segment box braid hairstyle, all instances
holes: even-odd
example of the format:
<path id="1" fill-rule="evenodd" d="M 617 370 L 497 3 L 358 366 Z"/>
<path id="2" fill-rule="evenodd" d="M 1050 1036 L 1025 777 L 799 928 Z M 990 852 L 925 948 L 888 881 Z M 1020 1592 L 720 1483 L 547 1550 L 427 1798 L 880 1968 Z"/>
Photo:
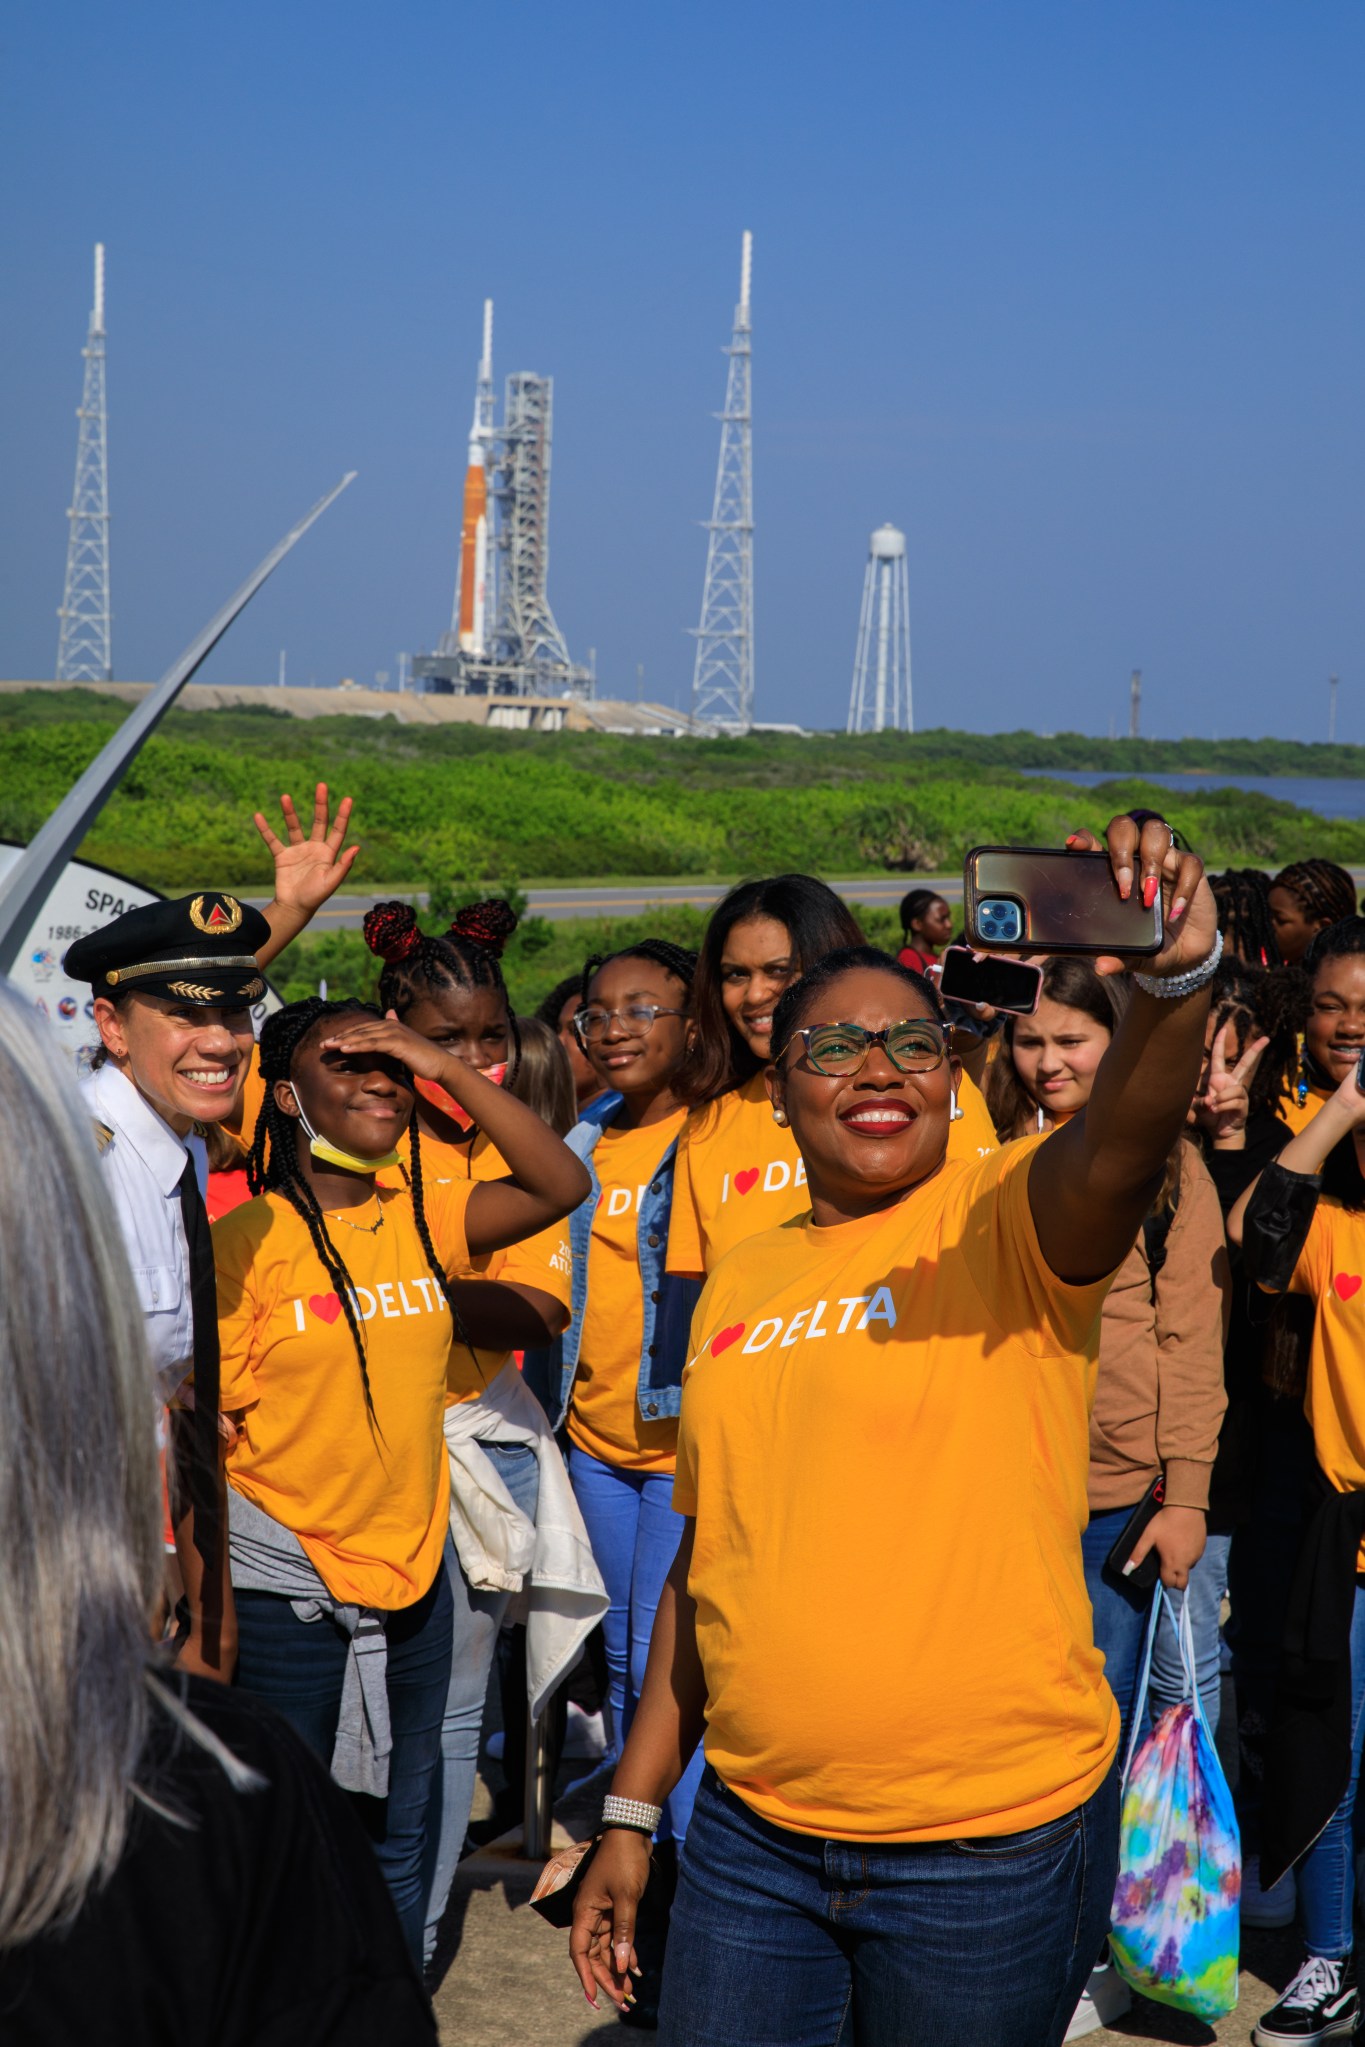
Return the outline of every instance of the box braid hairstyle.
<path id="1" fill-rule="evenodd" d="M 1332 927 L 1356 916 L 1357 906 L 1354 884 L 1351 876 L 1341 867 L 1325 859 L 1316 858 L 1288 865 L 1274 876 L 1270 886 L 1287 890 L 1297 899 L 1308 919 Z"/>
<path id="2" fill-rule="evenodd" d="M 619 959 L 642 959 L 660 967 L 683 984 L 690 998 L 698 957 L 695 951 L 665 939 L 647 938 L 609 953 L 591 955 L 585 962 L 579 985 L 581 1001 L 586 1006 L 591 981 L 602 968 Z"/>
<path id="3" fill-rule="evenodd" d="M 354 1344 L 370 1423 L 377 1432 L 368 1372 L 365 1336 L 356 1312 L 353 1287 L 345 1262 L 330 1238 L 322 1208 L 297 1162 L 298 1121 L 281 1110 L 274 1096 L 275 1082 L 292 1080 L 292 1066 L 299 1047 L 317 1026 L 346 1015 L 381 1016 L 376 1006 L 353 999 L 330 1001 L 311 997 L 285 1006 L 267 1018 L 261 1030 L 258 1053 L 265 1095 L 247 1158 L 248 1183 L 253 1196 L 275 1191 L 291 1204 L 307 1229 L 314 1248 L 340 1302 Z M 472 1353 L 473 1348 L 430 1235 L 424 1204 L 419 1133 L 415 1116 L 409 1126 L 409 1186 L 418 1234 L 429 1268 L 450 1309 L 453 1329 Z"/>
<path id="4" fill-rule="evenodd" d="M 1275 968 L 1281 962 L 1268 900 L 1272 882 L 1266 873 L 1255 868 L 1231 869 L 1208 877 L 1216 903 L 1218 927 L 1223 934 L 1226 952 L 1252 967 Z"/>
<path id="5" fill-rule="evenodd" d="M 511 1053 L 506 1083 L 514 1082 L 520 1062 L 520 1033 L 500 965 L 501 953 L 519 923 L 516 913 L 505 899 L 495 898 L 478 902 L 458 912 L 445 933 L 431 936 L 421 930 L 414 907 L 401 901 L 378 902 L 364 917 L 363 928 L 366 946 L 384 962 L 378 986 L 381 1009 L 395 1011 L 400 1020 L 423 995 L 438 995 L 444 989 L 492 988 L 500 994 L 506 1012 Z"/>

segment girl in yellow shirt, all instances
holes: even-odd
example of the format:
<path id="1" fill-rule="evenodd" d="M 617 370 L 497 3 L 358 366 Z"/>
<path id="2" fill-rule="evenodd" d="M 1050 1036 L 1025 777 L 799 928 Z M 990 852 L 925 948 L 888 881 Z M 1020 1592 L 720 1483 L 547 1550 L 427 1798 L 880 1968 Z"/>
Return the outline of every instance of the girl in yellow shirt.
<path id="1" fill-rule="evenodd" d="M 586 1995 L 628 1996 L 634 1916 L 649 1867 L 641 1832 L 703 1727 L 708 1762 L 682 1864 L 660 2012 L 660 2039 L 732 2047 L 763 2037 L 801 2047 L 849 2033 L 870 2044 L 1047 2047 L 1060 2040 L 1107 1928 L 1117 1857 L 1116 1709 L 1091 1638 L 1081 1548 L 1099 1313 L 1110 1277 L 1130 1249 L 1196 1086 L 1218 936 L 1199 860 L 1176 849 L 1164 822 L 1119 818 L 1107 833 L 1116 886 L 1166 895 L 1166 943 L 1140 980 L 1082 1117 L 971 1165 L 945 1157 L 956 1072 L 936 993 L 885 955 L 859 948 L 834 955 L 784 995 L 774 1018 L 771 1101 L 792 1127 L 808 1170 L 812 1215 L 750 1240 L 714 1270 L 693 1320 L 674 1502 L 689 1524 L 660 1603 L 644 1692 L 612 1789 L 601 1846 L 579 1892 L 570 1947 Z"/>
<path id="2" fill-rule="evenodd" d="M 700 1288 L 663 1271 L 675 1153 L 685 1113 L 673 1090 L 689 1034 L 693 954 L 665 941 L 647 940 L 616 955 L 588 961 L 575 1029 L 606 1090 L 567 1139 L 591 1173 L 591 1191 L 570 1222 L 574 1267 L 571 1327 L 553 1356 L 526 1362 L 558 1383 L 556 1419 L 567 1427 L 570 1477 L 611 1602 L 603 1621 L 613 1737 L 623 1742 L 642 1683 L 657 1603 L 683 1528 L 672 1502 L 681 1380 L 690 1315 Z M 660 1809 L 661 1840 L 682 1843 L 700 1770 L 699 1755 Z"/>
<path id="3" fill-rule="evenodd" d="M 378 1852 L 411 1948 L 420 1957 L 425 1822 L 450 1666 L 451 1598 L 441 1559 L 447 1542 L 448 1480 L 442 1430 L 452 1328 L 468 1343 L 462 1307 L 471 1257 L 496 1251 L 562 1216 L 582 1196 L 584 1170 L 531 1112 L 465 1065 L 366 1005 L 309 1000 L 267 1019 L 259 1049 L 266 1094 L 249 1161 L 256 1197 L 214 1226 L 222 1359 L 221 1404 L 236 1426 L 228 1458 L 231 1562 L 238 1607 L 238 1681 L 288 1716 L 347 1788 L 371 1794 Z M 410 1124 L 415 1076 L 444 1087 L 499 1140 L 518 1177 L 483 1186 L 454 1180 L 426 1186 L 420 1141 L 410 1142 L 408 1174 L 389 1177 Z"/>
<path id="4" fill-rule="evenodd" d="M 503 1074 L 511 1087 L 521 1065 L 521 1045 L 500 965 L 501 952 L 518 921 L 508 902 L 491 898 L 460 911 L 443 934 L 424 933 L 410 904 L 394 901 L 378 904 L 364 917 L 365 942 L 384 963 L 379 986 L 380 1003 L 420 1037 L 477 1072 Z M 451 1545 L 445 1553 L 453 1605 L 449 1685 L 441 1725 L 441 1768 L 429 1833 L 425 1887 L 424 1960 L 430 1964 L 470 1820 L 488 1681 L 511 1590 L 474 1589 Z M 511 1353 L 554 1342 L 569 1320 L 571 1255 L 566 1225 L 560 1223 L 472 1263 L 481 1285 L 469 1287 L 461 1305 L 468 1343 L 453 1334 L 448 1356 L 447 1407 L 481 1402 L 498 1377 L 515 1366 Z M 420 1083 L 414 1112 L 427 1182 L 482 1183 L 504 1180 L 510 1169 L 486 1129 L 468 1122 L 458 1104 L 428 1082 Z M 482 1434 L 479 1447 L 519 1513 L 534 1525 L 539 1503 L 539 1460 L 524 1436 L 503 1427 L 503 1433 Z"/>

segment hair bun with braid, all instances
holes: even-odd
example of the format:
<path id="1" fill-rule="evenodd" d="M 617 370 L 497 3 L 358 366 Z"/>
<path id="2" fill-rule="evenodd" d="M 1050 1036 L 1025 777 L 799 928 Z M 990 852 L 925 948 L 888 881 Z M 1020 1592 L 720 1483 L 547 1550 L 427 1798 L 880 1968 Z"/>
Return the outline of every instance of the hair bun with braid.
<path id="1" fill-rule="evenodd" d="M 500 957 L 507 941 L 517 928 L 519 918 L 505 899 L 495 898 L 480 901 L 457 912 L 448 929 L 451 937 L 478 945 L 495 958 Z"/>
<path id="2" fill-rule="evenodd" d="M 366 913 L 363 922 L 363 934 L 369 950 L 391 964 L 396 964 L 410 957 L 424 941 L 414 908 L 410 904 L 394 900 L 377 904 Z"/>

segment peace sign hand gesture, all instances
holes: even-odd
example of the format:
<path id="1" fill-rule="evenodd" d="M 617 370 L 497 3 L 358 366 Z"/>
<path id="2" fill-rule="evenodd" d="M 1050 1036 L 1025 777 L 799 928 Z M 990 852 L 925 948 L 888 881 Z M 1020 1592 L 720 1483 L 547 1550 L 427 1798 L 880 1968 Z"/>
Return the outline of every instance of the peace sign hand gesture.
<path id="1" fill-rule="evenodd" d="M 1250 1041 L 1235 1064 L 1229 1069 L 1228 1054 L 1235 1050 L 1236 1040 L 1231 1022 L 1224 1024 L 1213 1040 L 1204 1090 L 1195 1100 L 1195 1121 L 1209 1134 L 1216 1149 L 1245 1149 L 1245 1126 L 1249 1115 L 1249 1088 L 1270 1039 L 1263 1036 Z"/>

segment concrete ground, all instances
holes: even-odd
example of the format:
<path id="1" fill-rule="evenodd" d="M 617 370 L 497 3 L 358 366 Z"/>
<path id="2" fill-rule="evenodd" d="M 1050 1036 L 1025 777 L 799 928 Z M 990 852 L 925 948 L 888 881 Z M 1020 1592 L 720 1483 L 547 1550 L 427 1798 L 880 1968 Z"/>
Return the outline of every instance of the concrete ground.
<path id="1" fill-rule="evenodd" d="M 604 2001 L 600 2016 L 589 2011 L 567 1957 L 567 1935 L 550 1929 L 526 1904 L 539 1869 L 519 1859 L 513 1843 L 505 1853 L 489 1850 L 462 1862 L 442 1933 L 441 1954 L 454 1953 L 435 2000 L 443 2047 L 575 2047 L 618 2031 L 618 2022 Z M 1293 1928 L 1280 1932 L 1248 1931 L 1244 1938 L 1239 2005 L 1229 2017 L 1212 2026 L 1178 2012 L 1142 2000 L 1113 2028 L 1089 2036 L 1096 2047 L 1121 2047 L 1122 2042 L 1153 2041 L 1176 2047 L 1245 2047 L 1257 2017 L 1273 2003 L 1301 1957 Z M 601 1774 L 560 1800 L 556 1818 L 566 1840 L 586 1837 L 606 1785 Z M 491 1804 L 488 1788 L 481 1782 L 475 1816 Z"/>

